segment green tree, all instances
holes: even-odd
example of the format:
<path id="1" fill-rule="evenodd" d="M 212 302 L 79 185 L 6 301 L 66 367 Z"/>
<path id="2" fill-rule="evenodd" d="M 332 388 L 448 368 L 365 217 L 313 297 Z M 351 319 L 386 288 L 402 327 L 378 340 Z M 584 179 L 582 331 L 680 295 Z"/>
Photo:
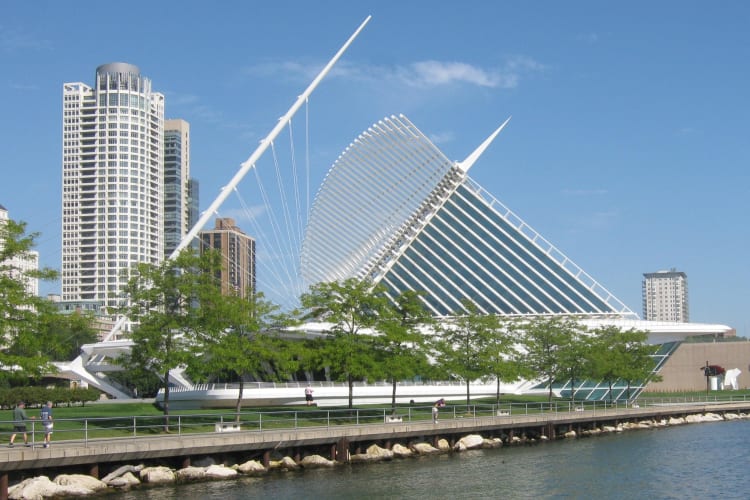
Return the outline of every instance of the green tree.
<path id="1" fill-rule="evenodd" d="M 433 346 L 436 352 L 436 361 L 446 373 L 464 382 L 466 386 L 466 404 L 470 405 L 470 382 L 485 377 L 492 368 L 488 349 L 497 338 L 496 330 L 500 328 L 500 323 L 496 315 L 489 315 L 481 313 L 473 302 L 464 299 L 462 310 L 456 312 L 453 320 L 438 327 L 438 336 L 434 341 Z"/>
<path id="2" fill-rule="evenodd" d="M 567 377 L 568 373 L 567 358 L 566 353 L 575 338 L 578 327 L 577 322 L 572 318 L 549 317 L 535 319 L 525 323 L 521 327 L 523 331 L 522 342 L 525 352 L 523 356 L 524 369 L 530 371 L 532 377 L 541 377 L 549 387 L 548 401 L 552 402 L 553 392 L 553 383 Z"/>
<path id="3" fill-rule="evenodd" d="M 51 315 L 55 314 L 56 310 L 50 302 L 32 294 L 27 289 L 26 285 L 29 279 L 55 280 L 59 273 L 48 268 L 36 270 L 24 270 L 19 261 L 34 259 L 32 251 L 39 233 L 26 234 L 26 223 L 8 219 L 0 222 L 0 334 L 2 338 L 0 345 L 0 364 L 10 369 L 1 371 L 5 377 L 36 377 L 56 371 L 49 357 L 44 352 L 46 340 L 40 333 L 40 325 Z"/>
<path id="4" fill-rule="evenodd" d="M 265 300 L 261 292 L 246 298 L 237 295 L 223 296 L 216 307 L 206 308 L 209 316 L 204 324 L 205 341 L 200 344 L 207 346 L 198 365 L 203 376 L 218 373 L 227 374 L 239 382 L 239 392 L 235 407 L 237 420 L 239 421 L 246 377 L 253 374 L 279 381 L 288 380 L 298 367 L 295 344 L 281 337 L 278 329 L 290 323 L 289 317 L 278 313 L 280 307 Z"/>
<path id="5" fill-rule="evenodd" d="M 44 347 L 44 354 L 55 360 L 64 361 L 75 359 L 80 353 L 80 348 L 85 344 L 97 342 L 97 333 L 93 326 L 94 318 L 93 313 L 76 311 L 69 314 L 56 313 L 47 315 L 40 321 L 39 332 L 42 338 L 47 340 Z"/>
<path id="6" fill-rule="evenodd" d="M 125 367 L 154 371 L 162 376 L 164 395 L 163 410 L 165 418 L 165 430 L 168 431 L 169 417 L 169 381 L 171 372 L 190 363 L 196 350 L 203 351 L 196 343 L 198 339 L 196 334 L 203 326 L 205 314 L 201 310 L 200 303 L 217 304 L 220 289 L 216 275 L 220 267 L 220 256 L 215 252 L 208 252 L 198 255 L 190 248 L 186 248 L 176 258 L 157 264 L 139 263 L 131 272 L 131 276 L 123 290 L 129 301 L 125 314 L 136 324 L 131 335 L 134 346 L 129 355 L 122 358 Z"/>
<path id="7" fill-rule="evenodd" d="M 497 315 L 486 318 L 486 326 L 489 336 L 484 355 L 487 361 L 488 374 L 496 379 L 496 403 L 500 404 L 500 388 L 501 382 L 513 382 L 521 378 L 523 372 L 520 360 L 520 354 L 515 345 L 514 329 L 512 323 Z"/>
<path id="8" fill-rule="evenodd" d="M 652 373 L 654 366 L 654 361 L 652 356 L 654 347 L 645 344 L 649 333 L 633 329 L 625 330 L 613 325 L 594 328 L 591 353 L 593 372 L 593 377 L 608 383 L 610 403 L 614 401 L 612 386 L 618 379 L 627 382 L 627 398 L 630 399 L 630 386 L 634 381 L 659 380 L 660 376 Z"/>
<path id="9" fill-rule="evenodd" d="M 561 345 L 559 353 L 560 361 L 560 378 L 569 380 L 571 389 L 571 401 L 575 401 L 576 382 L 581 382 L 592 372 L 591 363 L 589 354 L 591 349 L 591 343 L 585 325 L 576 322 L 569 325 L 569 340 Z"/>
<path id="10" fill-rule="evenodd" d="M 367 334 L 364 330 L 373 329 L 389 304 L 381 286 L 373 286 L 370 281 L 351 278 L 341 282 L 319 283 L 311 286 L 309 291 L 301 296 L 302 307 L 307 311 L 306 318 L 314 318 L 332 325 L 328 331 L 328 339 L 320 345 L 320 358 L 329 368 L 332 376 L 339 380 L 346 381 L 349 389 L 348 406 L 353 409 L 353 388 L 355 380 L 363 380 L 376 372 L 376 358 L 372 334 Z"/>
<path id="11" fill-rule="evenodd" d="M 378 334 L 374 340 L 374 347 L 378 356 L 378 365 L 386 379 L 390 380 L 392 384 L 392 414 L 396 412 L 397 382 L 424 373 L 429 364 L 425 347 L 426 341 L 422 328 L 432 323 L 432 317 L 420 298 L 420 292 L 406 291 L 396 297 L 394 302 L 385 307 L 376 324 Z"/>

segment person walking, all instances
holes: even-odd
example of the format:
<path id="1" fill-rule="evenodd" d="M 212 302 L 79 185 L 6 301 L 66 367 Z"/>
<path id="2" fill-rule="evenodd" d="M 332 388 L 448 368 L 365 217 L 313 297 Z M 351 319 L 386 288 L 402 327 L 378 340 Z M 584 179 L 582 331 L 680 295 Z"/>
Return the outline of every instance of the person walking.
<path id="1" fill-rule="evenodd" d="M 304 392 L 307 406 L 311 406 L 313 403 L 313 390 L 309 383 L 308 383 L 306 387 Z"/>
<path id="2" fill-rule="evenodd" d="M 432 408 L 432 415 L 433 423 L 437 423 L 438 421 L 438 412 L 439 414 L 438 404 L 436 403 Z"/>
<path id="3" fill-rule="evenodd" d="M 14 425 L 13 429 L 13 433 L 10 437 L 9 447 L 13 448 L 17 433 L 22 433 L 25 446 L 29 447 L 26 423 L 28 419 L 25 410 L 25 403 L 21 400 L 13 410 L 13 421 Z"/>
<path id="4" fill-rule="evenodd" d="M 40 417 L 44 428 L 44 442 L 43 447 L 48 448 L 50 444 L 51 439 L 51 435 L 53 431 L 53 423 L 52 402 L 48 401 L 42 408 L 40 413 Z"/>

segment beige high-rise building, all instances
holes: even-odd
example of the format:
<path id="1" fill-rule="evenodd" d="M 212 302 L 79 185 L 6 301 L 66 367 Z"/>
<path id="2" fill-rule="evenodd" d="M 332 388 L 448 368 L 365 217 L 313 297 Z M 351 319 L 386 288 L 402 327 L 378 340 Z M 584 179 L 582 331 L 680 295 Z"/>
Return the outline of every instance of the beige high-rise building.
<path id="1" fill-rule="evenodd" d="M 660 271 L 652 273 L 644 273 L 644 279 L 642 284 L 643 298 L 643 312 L 645 320 L 656 321 L 683 322 L 689 322 L 688 293 L 687 278 L 686 273 L 673 269 L 666 271 Z"/>
<path id="2" fill-rule="evenodd" d="M 215 229 L 200 231 L 201 252 L 207 249 L 214 249 L 219 250 L 222 256 L 221 286 L 223 294 L 235 293 L 245 298 L 250 297 L 256 290 L 255 257 L 255 240 L 240 230 L 236 225 L 234 220 L 230 218 L 217 218 L 215 222 Z"/>

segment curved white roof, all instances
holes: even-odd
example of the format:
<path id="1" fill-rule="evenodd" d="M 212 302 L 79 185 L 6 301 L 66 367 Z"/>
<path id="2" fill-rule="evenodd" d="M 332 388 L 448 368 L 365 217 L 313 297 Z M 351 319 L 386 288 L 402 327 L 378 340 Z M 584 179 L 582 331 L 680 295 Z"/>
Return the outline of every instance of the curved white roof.
<path id="1" fill-rule="evenodd" d="M 321 186 L 313 205 L 301 252 L 301 273 L 306 285 L 355 277 L 364 278 L 385 249 L 389 248 L 447 174 L 455 165 L 424 135 L 404 115 L 382 119 L 359 136 L 344 152 L 333 165 Z"/>

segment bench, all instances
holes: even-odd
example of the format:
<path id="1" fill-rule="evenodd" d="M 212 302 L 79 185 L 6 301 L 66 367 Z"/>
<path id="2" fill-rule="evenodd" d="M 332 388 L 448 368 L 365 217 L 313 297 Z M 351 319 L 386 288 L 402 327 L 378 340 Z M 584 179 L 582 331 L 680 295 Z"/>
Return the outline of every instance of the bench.
<path id="1" fill-rule="evenodd" d="M 241 430 L 240 423 L 228 422 L 215 423 L 215 432 L 219 433 L 228 432 L 236 432 Z"/>
<path id="2" fill-rule="evenodd" d="M 509 411 L 499 410 L 497 412 L 497 416 L 510 416 L 510 412 Z"/>
<path id="3" fill-rule="evenodd" d="M 385 423 L 401 423 L 403 420 L 401 416 L 386 416 L 385 419 Z"/>

